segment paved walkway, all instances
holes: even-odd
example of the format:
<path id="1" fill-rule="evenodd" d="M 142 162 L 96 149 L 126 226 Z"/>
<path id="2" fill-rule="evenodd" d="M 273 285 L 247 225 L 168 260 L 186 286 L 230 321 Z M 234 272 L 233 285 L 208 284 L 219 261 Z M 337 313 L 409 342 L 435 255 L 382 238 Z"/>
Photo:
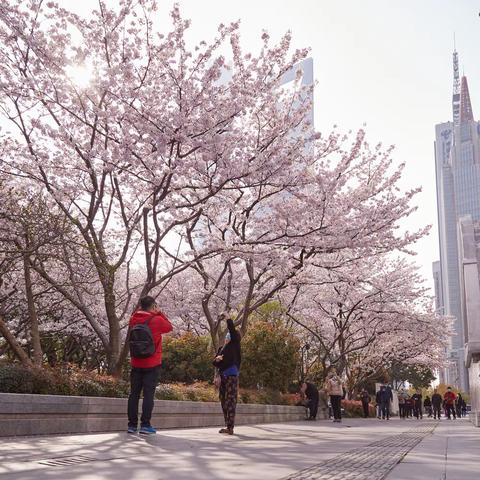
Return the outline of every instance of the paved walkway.
<path id="1" fill-rule="evenodd" d="M 0 480 L 60 480 L 65 478 L 79 480 L 158 480 L 162 479 L 185 480 L 196 479 L 247 480 L 447 480 L 478 480 L 480 468 L 480 429 L 474 427 L 466 420 L 436 422 L 431 420 L 381 421 L 374 419 L 352 419 L 339 424 L 324 421 L 316 422 L 301 422 L 237 427 L 235 436 L 227 437 L 218 434 L 216 429 L 165 430 L 152 437 L 129 436 L 125 433 L 0 439 Z"/>

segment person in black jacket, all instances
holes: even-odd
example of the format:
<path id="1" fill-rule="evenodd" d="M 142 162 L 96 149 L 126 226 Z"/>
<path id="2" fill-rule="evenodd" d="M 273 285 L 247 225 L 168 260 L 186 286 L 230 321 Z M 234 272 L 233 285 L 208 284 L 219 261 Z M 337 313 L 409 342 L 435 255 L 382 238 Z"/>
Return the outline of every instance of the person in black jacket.
<path id="1" fill-rule="evenodd" d="M 364 418 L 368 418 L 369 416 L 369 404 L 371 400 L 371 398 L 367 390 L 365 388 L 361 393 L 360 398 L 362 403 L 363 413 Z"/>
<path id="2" fill-rule="evenodd" d="M 301 388 L 301 394 L 305 397 L 306 401 L 305 405 L 309 410 L 309 416 L 307 420 L 316 420 L 318 410 L 319 398 L 319 392 L 317 387 L 313 383 L 307 382 L 303 382 Z"/>
<path id="3" fill-rule="evenodd" d="M 377 401 L 379 401 L 380 406 L 381 418 L 384 420 L 390 420 L 390 402 L 392 401 L 393 395 L 391 389 L 388 389 L 386 385 L 382 385 L 378 393 Z"/>
<path id="4" fill-rule="evenodd" d="M 218 369 L 220 377 L 219 396 L 225 420 L 226 428 L 222 428 L 218 433 L 233 435 L 237 400 L 238 394 L 238 379 L 240 371 L 241 361 L 241 339 L 240 334 L 235 328 L 233 320 L 230 317 L 227 322 L 228 331 L 226 335 L 224 345 L 220 347 L 212 364 Z"/>
<path id="5" fill-rule="evenodd" d="M 433 413 L 434 419 L 436 419 L 440 420 L 441 416 L 441 410 L 443 399 L 436 389 L 435 390 L 431 400 L 433 409 Z"/>
<path id="6" fill-rule="evenodd" d="M 423 405 L 425 409 L 426 414 L 427 413 L 429 418 L 433 417 L 432 416 L 432 403 L 430 397 L 427 395 L 424 400 Z"/>
<path id="7" fill-rule="evenodd" d="M 417 420 L 423 418 L 422 405 L 422 395 L 420 390 L 417 390 L 415 394 L 410 397 L 413 399 L 414 403 L 413 407 L 414 411 L 414 416 L 415 416 Z"/>

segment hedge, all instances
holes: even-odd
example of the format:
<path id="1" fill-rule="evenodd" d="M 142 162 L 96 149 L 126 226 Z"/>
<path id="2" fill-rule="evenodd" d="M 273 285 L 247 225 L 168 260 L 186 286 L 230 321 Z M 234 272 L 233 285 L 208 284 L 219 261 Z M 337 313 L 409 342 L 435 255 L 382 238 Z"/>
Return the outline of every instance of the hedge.
<path id="1" fill-rule="evenodd" d="M 343 399 L 341 405 L 344 410 L 346 417 L 363 417 L 363 411 L 362 402 L 357 400 L 349 400 Z M 369 404 L 369 417 L 375 417 L 376 415 L 375 408 L 373 404 Z"/>
<path id="2" fill-rule="evenodd" d="M 123 380 L 93 372 L 83 371 L 74 366 L 67 366 L 62 369 L 56 369 L 46 368 L 42 369 L 25 367 L 17 363 L 0 363 L 0 392 L 11 393 L 86 396 L 126 398 L 129 394 L 129 383 Z M 160 400 L 199 401 L 213 402 L 218 400 L 218 392 L 213 385 L 207 382 L 196 382 L 191 384 L 177 383 L 162 383 L 157 386 L 155 397 Z M 269 389 L 254 390 L 240 388 L 238 402 L 243 403 L 276 404 L 294 405 L 297 400 L 294 394 L 285 394 Z"/>
<path id="3" fill-rule="evenodd" d="M 129 392 L 129 386 L 127 382 L 108 376 L 81 370 L 73 366 L 68 366 L 61 370 L 48 368 L 28 368 L 16 363 L 11 364 L 0 364 L 0 392 L 7 393 L 15 393 L 61 395 L 108 397 L 127 397 Z"/>

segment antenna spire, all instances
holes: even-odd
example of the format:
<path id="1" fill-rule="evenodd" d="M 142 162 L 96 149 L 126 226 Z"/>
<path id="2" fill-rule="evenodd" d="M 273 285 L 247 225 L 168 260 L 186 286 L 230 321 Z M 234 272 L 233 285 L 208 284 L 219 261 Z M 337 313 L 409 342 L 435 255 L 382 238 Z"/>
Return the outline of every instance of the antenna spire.
<path id="1" fill-rule="evenodd" d="M 458 54 L 456 50 L 455 33 L 454 36 L 454 41 L 453 64 L 453 90 L 452 101 L 453 121 L 455 126 L 460 125 L 460 97 L 461 89 L 460 84 L 459 69 Z"/>

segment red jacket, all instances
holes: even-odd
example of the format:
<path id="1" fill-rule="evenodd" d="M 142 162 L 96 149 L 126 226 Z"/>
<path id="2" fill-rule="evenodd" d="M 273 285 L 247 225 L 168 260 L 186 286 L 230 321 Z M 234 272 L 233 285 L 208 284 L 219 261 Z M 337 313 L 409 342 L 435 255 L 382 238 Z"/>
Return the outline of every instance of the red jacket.
<path id="1" fill-rule="evenodd" d="M 455 393 L 451 391 L 447 391 L 444 395 L 444 398 L 446 405 L 454 405 L 456 397 L 456 395 Z"/>
<path id="2" fill-rule="evenodd" d="M 170 322 L 162 312 L 150 312 L 138 310 L 132 316 L 129 322 L 129 326 L 130 328 L 139 323 L 144 323 L 146 320 L 154 315 L 150 321 L 148 326 L 152 332 L 155 344 L 155 353 L 151 356 L 147 358 L 131 358 L 131 363 L 132 367 L 141 368 L 149 368 L 157 366 L 162 363 L 162 334 L 170 332 L 173 328 Z"/>

